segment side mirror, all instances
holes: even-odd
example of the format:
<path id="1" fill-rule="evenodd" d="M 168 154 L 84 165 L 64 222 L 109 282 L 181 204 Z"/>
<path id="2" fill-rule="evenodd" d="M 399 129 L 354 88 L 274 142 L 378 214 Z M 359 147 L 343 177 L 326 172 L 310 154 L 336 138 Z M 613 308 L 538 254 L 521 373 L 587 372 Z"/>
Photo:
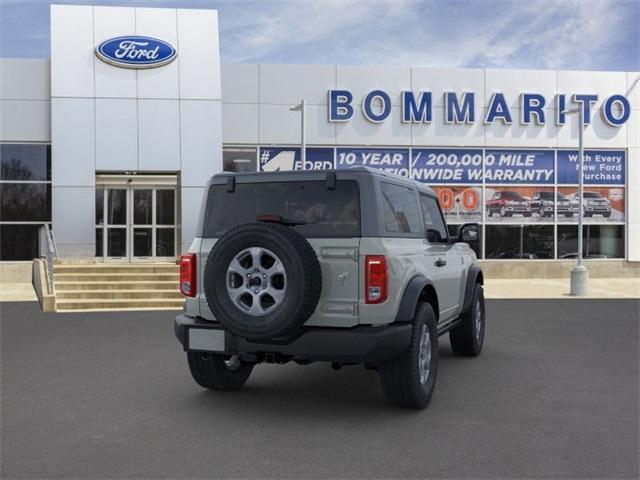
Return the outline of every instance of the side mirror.
<path id="1" fill-rule="evenodd" d="M 477 242 L 479 239 L 479 235 L 480 229 L 479 224 L 475 223 L 468 223 L 461 226 L 458 231 L 458 241 L 468 243 Z"/>

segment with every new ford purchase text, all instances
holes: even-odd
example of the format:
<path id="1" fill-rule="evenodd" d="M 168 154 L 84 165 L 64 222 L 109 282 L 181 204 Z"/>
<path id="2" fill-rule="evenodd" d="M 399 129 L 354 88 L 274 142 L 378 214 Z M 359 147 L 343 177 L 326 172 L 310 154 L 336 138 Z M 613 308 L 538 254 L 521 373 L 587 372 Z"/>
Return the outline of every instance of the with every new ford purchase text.
<path id="1" fill-rule="evenodd" d="M 223 173 L 213 176 L 208 183 L 194 241 L 188 252 L 180 258 L 181 290 L 186 298 L 184 313 L 175 319 L 175 334 L 186 352 L 191 375 L 200 386 L 215 390 L 235 390 L 242 387 L 256 364 L 296 362 L 302 365 L 324 360 L 336 368 L 357 363 L 378 371 L 384 393 L 390 401 L 404 408 L 426 408 L 433 395 L 438 364 L 438 337 L 448 332 L 453 351 L 459 355 L 478 356 L 482 349 L 485 331 L 483 274 L 468 243 L 478 241 L 478 224 L 461 225 L 457 237 L 450 237 L 435 193 L 428 187 L 403 177 L 362 167 L 343 170 L 246 173 Z"/>

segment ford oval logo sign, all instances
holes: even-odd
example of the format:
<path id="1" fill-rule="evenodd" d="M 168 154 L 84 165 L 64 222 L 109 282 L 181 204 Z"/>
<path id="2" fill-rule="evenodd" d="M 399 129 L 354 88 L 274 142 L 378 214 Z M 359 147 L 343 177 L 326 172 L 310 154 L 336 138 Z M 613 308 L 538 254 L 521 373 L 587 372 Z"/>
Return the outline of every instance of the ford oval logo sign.
<path id="1" fill-rule="evenodd" d="M 174 60 L 177 55 L 176 49 L 170 44 L 162 40 L 150 37 L 140 36 L 123 36 L 106 40 L 99 44 L 95 49 L 96 56 L 105 62 L 118 67 L 138 69 L 151 68 L 159 67 L 167 64 Z"/>

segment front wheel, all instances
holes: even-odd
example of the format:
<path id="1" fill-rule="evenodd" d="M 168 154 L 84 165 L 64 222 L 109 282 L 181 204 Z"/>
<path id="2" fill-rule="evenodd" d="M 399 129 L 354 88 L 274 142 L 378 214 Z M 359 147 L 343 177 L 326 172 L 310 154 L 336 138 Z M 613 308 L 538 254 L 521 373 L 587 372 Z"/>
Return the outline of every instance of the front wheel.
<path id="1" fill-rule="evenodd" d="M 241 360 L 235 355 L 232 356 L 199 352 L 187 352 L 188 364 L 192 376 L 197 383 L 204 388 L 221 391 L 239 390 L 245 384 L 253 369 L 253 364 L 246 363 Z"/>
<path id="2" fill-rule="evenodd" d="M 483 289 L 482 285 L 476 283 L 474 289 L 472 303 L 470 308 L 462 317 L 462 322 L 449 332 L 452 351 L 457 355 L 466 356 L 476 356 L 480 354 L 482 350 L 485 330 L 485 307 Z"/>
<path id="3" fill-rule="evenodd" d="M 410 347 L 400 356 L 382 363 L 379 367 L 380 382 L 385 395 L 390 402 L 404 408 L 423 409 L 429 405 L 433 394 L 437 374 L 438 358 L 438 339 L 435 313 L 429 303 L 420 303 L 417 308 L 414 320 Z"/>

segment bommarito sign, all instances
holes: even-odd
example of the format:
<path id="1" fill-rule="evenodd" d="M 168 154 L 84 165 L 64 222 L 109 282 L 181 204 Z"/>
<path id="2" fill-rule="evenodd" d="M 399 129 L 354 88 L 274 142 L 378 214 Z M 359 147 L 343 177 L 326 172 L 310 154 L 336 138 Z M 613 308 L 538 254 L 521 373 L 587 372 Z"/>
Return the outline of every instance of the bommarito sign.
<path id="1" fill-rule="evenodd" d="M 499 121 L 509 125 L 515 121 L 504 94 L 499 92 L 493 93 L 487 107 L 485 116 L 481 120 L 476 113 L 475 92 L 465 92 L 461 94 L 446 91 L 443 95 L 444 107 L 443 112 L 445 124 L 467 124 L 479 121 L 489 124 Z M 568 99 L 566 94 L 555 94 L 555 120 L 548 119 L 546 113 L 547 100 L 543 95 L 536 93 L 520 93 L 520 117 L 518 121 L 524 125 L 534 124 L 542 125 L 553 120 L 557 125 L 565 125 Z M 404 90 L 401 94 L 401 119 L 403 123 L 430 123 L 433 119 L 433 92 L 426 91 L 414 92 Z M 372 90 L 363 97 L 360 106 L 361 113 L 369 121 L 375 123 L 384 122 L 390 116 L 392 103 L 390 95 L 382 90 Z M 349 122 L 353 117 L 356 109 L 352 92 L 345 89 L 330 89 L 328 93 L 329 113 L 329 122 Z M 631 113 L 630 101 L 623 94 L 613 94 L 605 99 L 601 109 L 604 120 L 613 127 L 618 127 L 627 122 Z M 591 123 L 591 111 L 594 103 L 598 101 L 599 96 L 595 94 L 583 94 L 577 93 L 570 96 L 571 102 L 583 108 L 585 126 Z"/>

